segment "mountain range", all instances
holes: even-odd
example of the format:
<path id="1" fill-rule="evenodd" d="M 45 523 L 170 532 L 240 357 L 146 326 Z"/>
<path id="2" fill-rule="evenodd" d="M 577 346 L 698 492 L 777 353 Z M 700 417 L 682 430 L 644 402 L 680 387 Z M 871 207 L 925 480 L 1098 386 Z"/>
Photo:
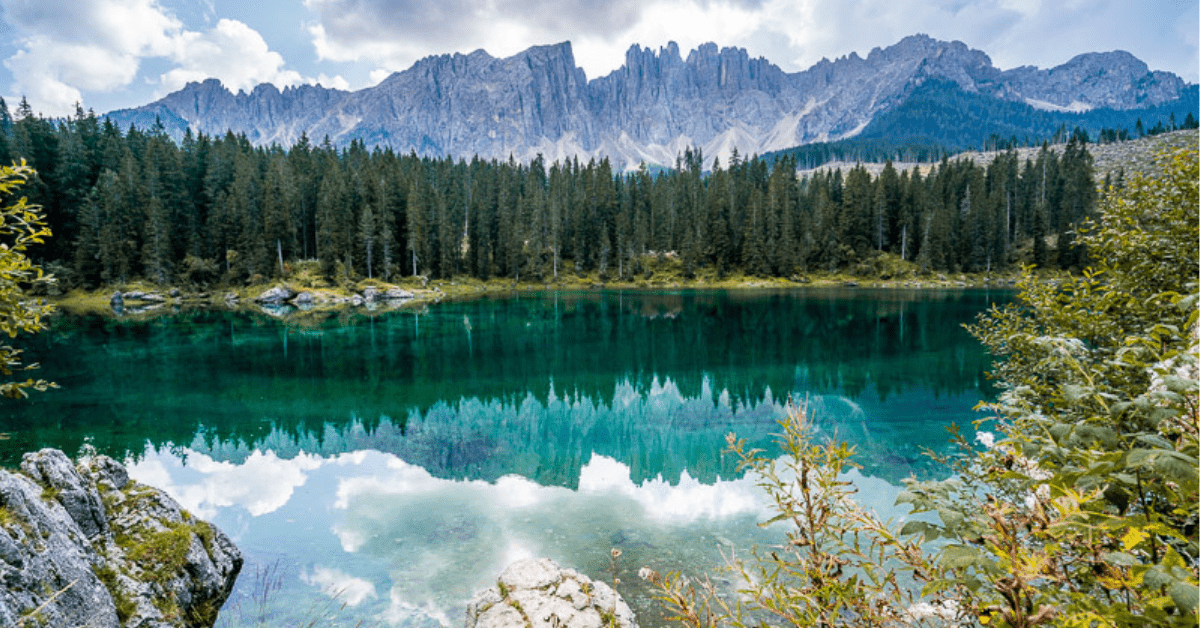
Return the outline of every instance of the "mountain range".
<path id="1" fill-rule="evenodd" d="M 534 47 L 502 60 L 481 51 L 428 57 L 374 86 L 354 92 L 309 85 L 279 89 L 267 83 L 234 95 L 214 79 L 189 85 L 146 106 L 107 113 L 117 125 L 149 128 L 158 118 L 170 134 L 180 138 L 186 129 L 207 134 L 244 133 L 252 143 L 290 146 L 306 134 L 315 144 L 327 137 L 337 147 L 354 141 L 422 155 L 528 160 L 539 154 L 551 161 L 573 158 L 609 157 L 617 167 L 632 168 L 641 163 L 671 165 L 685 148 L 698 146 L 706 157 L 728 158 L 735 149 L 744 156 L 857 136 L 875 120 L 899 109 L 925 84 L 946 85 L 975 99 L 1017 105 L 1020 111 L 1053 113 L 1063 120 L 1088 111 L 1136 112 L 1183 102 L 1190 112 L 1197 88 L 1171 73 L 1150 70 L 1146 64 L 1127 52 L 1084 53 L 1050 70 L 1026 66 L 1004 71 L 995 67 L 987 55 L 964 44 L 914 34 L 887 48 L 875 48 L 864 58 L 854 53 L 832 61 L 825 59 L 806 70 L 790 74 L 763 58 L 751 58 L 745 49 L 703 45 L 683 56 L 674 42 L 656 50 L 635 45 L 627 51 L 624 65 L 610 74 L 590 81 L 576 64 L 570 42 Z"/>

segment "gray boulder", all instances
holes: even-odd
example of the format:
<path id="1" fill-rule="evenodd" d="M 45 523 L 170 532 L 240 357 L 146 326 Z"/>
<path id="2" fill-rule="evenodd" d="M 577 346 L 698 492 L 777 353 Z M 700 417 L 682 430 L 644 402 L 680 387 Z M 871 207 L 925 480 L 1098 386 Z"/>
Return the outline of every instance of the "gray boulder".
<path id="1" fill-rule="evenodd" d="M 242 564 L 240 552 L 220 530 L 191 516 L 162 491 L 130 481 L 124 468 L 110 457 L 87 457 L 75 466 L 61 451 L 46 449 L 25 455 L 19 472 L 0 470 L 0 594 L 0 625 L 13 626 L 36 616 L 36 625 L 112 628 L 212 627 L 219 609 L 231 591 Z"/>
<path id="2" fill-rule="evenodd" d="M 295 292 L 285 286 L 276 286 L 260 294 L 255 300 L 258 303 L 279 305 L 287 302 L 296 296 Z"/>
<path id="3" fill-rule="evenodd" d="M 548 558 L 530 558 L 514 562 L 501 573 L 495 586 L 476 594 L 468 604 L 466 628 L 609 628 L 638 628 L 634 614 L 618 593 L 602 581 L 595 581 L 571 569 L 564 569 Z"/>
<path id="4" fill-rule="evenodd" d="M 410 291 L 396 287 L 388 289 L 382 296 L 383 299 L 388 300 L 406 300 L 414 298 L 415 295 Z"/>
<path id="5" fill-rule="evenodd" d="M 128 291 L 123 294 L 124 300 L 131 300 L 158 303 L 165 302 L 166 298 L 162 294 L 140 291 Z"/>

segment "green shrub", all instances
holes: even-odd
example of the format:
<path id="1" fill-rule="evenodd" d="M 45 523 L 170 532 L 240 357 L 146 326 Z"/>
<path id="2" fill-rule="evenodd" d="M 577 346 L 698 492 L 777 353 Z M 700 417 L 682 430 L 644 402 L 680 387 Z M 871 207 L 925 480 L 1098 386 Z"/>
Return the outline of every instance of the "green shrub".
<path id="1" fill-rule="evenodd" d="M 937 520 L 911 520 L 897 533 L 854 505 L 840 473 L 850 465 L 851 452 L 841 443 L 814 444 L 799 412 L 783 424 L 783 457 L 772 461 L 731 438 L 731 449 L 775 502 L 775 521 L 789 521 L 788 543 L 780 549 L 728 565 L 744 582 L 733 602 L 708 581 L 644 571 L 675 618 L 691 628 L 758 625 L 855 626 L 931 623 L 1026 628 L 1043 625 L 1088 627 L 1196 626 L 1200 592 L 1200 550 L 1197 539 L 1200 474 L 1200 327 L 1197 307 L 1200 302 L 1200 165 L 1195 148 L 1160 156 L 1160 176 L 1134 178 L 1123 190 L 1107 190 L 1096 221 L 1082 229 L 1078 241 L 1091 253 L 1092 266 L 1080 275 L 1045 284 L 1026 271 L 1017 303 L 987 312 L 970 330 L 999 359 L 993 371 L 1001 392 L 997 403 L 985 404 L 997 433 L 980 432 L 981 449 L 957 437 L 961 454 L 944 460 L 957 472 L 945 481 L 909 481 L 898 501 Z"/>
<path id="2" fill-rule="evenodd" d="M 734 592 L 722 591 L 708 579 L 694 580 L 677 573 L 661 575 L 646 568 L 639 573 L 657 587 L 657 596 L 673 618 L 691 628 L 746 628 L 763 625 L 844 627 L 875 626 L 909 626 L 942 619 L 941 615 L 924 618 L 911 611 L 922 599 L 909 583 L 915 579 L 929 579 L 934 568 L 916 540 L 903 541 L 891 527 L 851 499 L 855 490 L 842 475 L 856 466 L 851 460 L 854 450 L 843 442 L 816 441 L 803 408 L 790 408 L 777 441 L 784 454 L 778 459 L 767 457 L 762 450 L 747 450 L 745 441 L 728 436 L 729 450 L 739 459 L 739 469 L 751 473 L 772 502 L 775 516 L 761 525 L 786 524 L 786 542 L 762 554 L 756 549 L 749 560 L 731 559 L 726 567 L 742 585 Z M 936 596 L 924 602 L 932 608 L 955 610 L 953 603 Z"/>
<path id="3" fill-rule="evenodd" d="M 1101 204 L 1099 220 L 1082 231 L 1081 240 L 1092 254 L 1092 268 L 1052 286 L 1025 277 L 1018 303 L 989 312 L 970 330 L 1000 359 L 994 371 L 1002 392 L 998 402 L 987 406 L 996 416 L 998 435 L 984 453 L 962 457 L 956 467 L 967 482 L 953 491 L 942 485 L 912 483 L 905 498 L 920 510 L 939 512 L 941 524 L 921 526 L 926 538 L 943 537 L 950 541 L 939 554 L 942 573 L 934 587 L 954 587 L 982 624 L 1029 627 L 1045 623 L 1079 626 L 1197 625 L 1197 496 L 1200 448 L 1197 444 L 1197 277 L 1200 273 L 1197 153 L 1193 150 L 1162 156 L 1163 174 L 1154 178 L 1135 177 L 1123 191 L 1110 191 Z"/>

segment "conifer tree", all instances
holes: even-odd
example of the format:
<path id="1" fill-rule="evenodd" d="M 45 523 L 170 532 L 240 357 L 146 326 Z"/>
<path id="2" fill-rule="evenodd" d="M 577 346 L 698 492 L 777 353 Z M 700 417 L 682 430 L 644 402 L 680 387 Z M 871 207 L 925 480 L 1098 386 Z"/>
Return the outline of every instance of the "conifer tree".
<path id="1" fill-rule="evenodd" d="M 411 183 L 407 201 L 406 222 L 406 231 L 408 235 L 409 267 L 413 276 L 420 275 L 423 269 L 427 274 L 429 261 L 432 257 L 428 234 L 430 197 L 431 193 L 427 181 L 422 177 L 418 177 Z"/>
<path id="2" fill-rule="evenodd" d="M 869 173 L 860 165 L 852 169 L 846 177 L 844 189 L 844 196 L 837 219 L 837 237 L 839 245 L 844 245 L 848 253 L 856 257 L 860 257 L 873 248 L 869 218 L 872 213 L 872 206 L 874 198 L 874 187 L 871 183 Z"/>

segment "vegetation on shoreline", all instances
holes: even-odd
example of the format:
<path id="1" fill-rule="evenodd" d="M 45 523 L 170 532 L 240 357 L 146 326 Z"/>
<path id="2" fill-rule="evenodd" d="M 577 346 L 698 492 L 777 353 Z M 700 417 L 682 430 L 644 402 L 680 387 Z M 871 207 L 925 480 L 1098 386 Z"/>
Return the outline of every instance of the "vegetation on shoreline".
<path id="1" fill-rule="evenodd" d="M 684 281 L 742 275 L 750 281 L 791 280 L 815 273 L 875 276 L 889 258 L 933 274 L 1005 273 L 1029 262 L 1045 269 L 1078 269 L 1084 253 L 1074 242 L 1075 227 L 1094 212 L 1094 171 L 1086 134 L 1075 133 L 1059 154 L 1046 148 L 1023 161 L 1013 149 L 986 163 L 945 159 L 927 172 L 903 172 L 887 165 L 875 177 L 863 166 L 799 177 L 794 160 L 767 161 L 735 155 L 705 171 L 707 160 L 697 151 L 684 151 L 673 170 L 615 173 L 607 161 L 557 163 L 417 158 L 355 144 L 343 151 L 304 138 L 293 147 L 255 147 L 244 137 L 187 136 L 177 145 L 160 128 L 124 131 L 81 111 L 69 119 L 53 123 L 22 107 L 12 124 L 0 129 L 0 160 L 25 157 L 38 172 L 28 188 L 31 202 L 42 205 L 55 238 L 33 253 L 58 280 L 60 292 L 141 282 L 195 292 L 289 282 L 306 259 L 317 261 L 316 277 L 333 289 L 373 279 L 398 284 L 406 278 L 554 283 L 653 285 L 651 259 L 678 256 Z"/>
<path id="2" fill-rule="evenodd" d="M 640 262 L 646 270 L 641 276 L 621 281 L 603 281 L 597 272 L 568 274 L 551 281 L 515 281 L 499 278 L 484 280 L 468 277 L 448 279 L 403 278 L 393 283 L 370 279 L 333 285 L 311 272 L 318 265 L 314 260 L 295 264 L 301 270 L 272 282 L 201 291 L 186 287 L 159 286 L 145 280 L 95 289 L 76 288 L 64 294 L 43 298 L 59 311 L 69 314 L 118 315 L 112 304 L 113 293 L 143 293 L 161 296 L 164 301 L 126 302 L 121 316 L 158 315 L 191 308 L 230 308 L 257 307 L 254 298 L 276 286 L 284 286 L 295 292 L 308 292 L 314 296 L 314 303 L 305 309 L 323 313 L 352 307 L 419 308 L 440 301 L 475 298 L 483 296 L 549 290 L 574 290 L 779 289 L 834 287 L 851 287 L 905 289 L 1013 288 L 1020 275 L 1016 272 L 955 274 L 923 272 L 912 262 L 902 262 L 887 254 L 875 257 L 874 264 L 862 267 L 859 274 L 848 272 L 814 272 L 788 278 L 748 276 L 737 272 L 719 278 L 714 268 L 706 268 L 688 278 L 677 255 L 647 257 Z M 355 305 L 352 298 L 363 293 L 369 286 L 381 292 L 394 288 L 405 289 L 414 295 L 412 299 L 385 304 Z M 1064 273 L 1047 271 L 1039 275 L 1046 281 L 1057 281 Z"/>
<path id="3" fill-rule="evenodd" d="M 1003 394 L 987 406 L 995 432 L 980 432 L 975 445 L 958 438 L 961 454 L 946 460 L 957 473 L 945 481 L 909 481 L 898 502 L 911 504 L 916 516 L 898 530 L 850 504 L 850 488 L 836 476 L 853 462 L 843 443 L 815 443 L 801 410 L 785 420 L 780 441 L 785 455 L 777 462 L 730 436 L 730 451 L 757 476 L 775 505 L 776 521 L 786 522 L 786 543 L 772 551 L 729 563 L 739 588 L 735 599 L 710 582 L 644 570 L 668 611 L 688 628 L 745 627 L 772 623 L 837 626 L 977 625 L 1028 628 L 1039 626 L 1195 626 L 1200 602 L 1200 546 L 1196 523 L 1200 513 L 1200 311 L 1200 205 L 1198 152 L 1193 149 L 1162 155 L 1163 176 L 1134 178 L 1123 192 L 1105 197 L 1098 220 L 1082 229 L 1082 241 L 1091 253 L 1089 270 L 1055 287 L 1026 278 L 1017 303 L 985 313 L 970 330 L 1000 359 L 994 373 Z"/>

